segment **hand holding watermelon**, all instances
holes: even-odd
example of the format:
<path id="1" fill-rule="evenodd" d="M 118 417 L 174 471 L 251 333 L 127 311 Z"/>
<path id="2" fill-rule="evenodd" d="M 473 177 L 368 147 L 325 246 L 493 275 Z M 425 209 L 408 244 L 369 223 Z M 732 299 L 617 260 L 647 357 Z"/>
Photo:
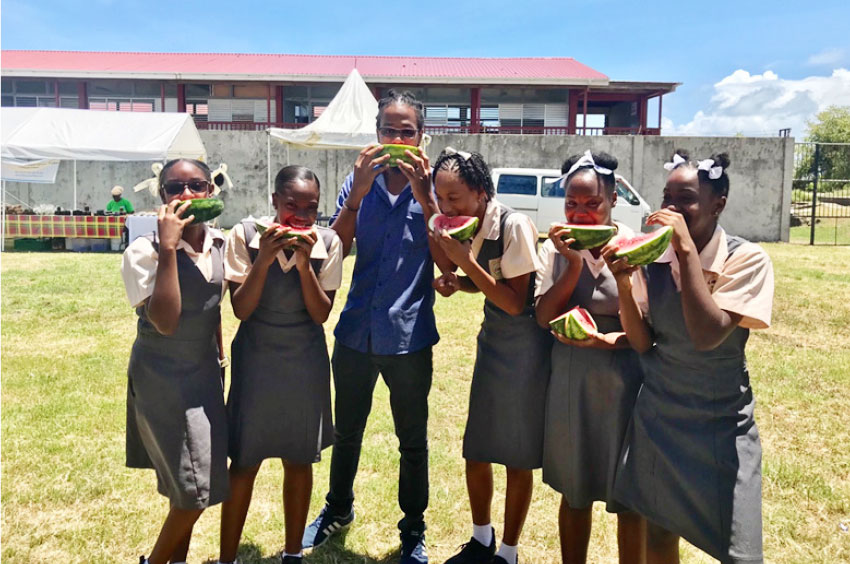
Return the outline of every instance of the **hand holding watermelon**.
<path id="1" fill-rule="evenodd" d="M 258 232 L 260 233 L 259 250 L 258 256 L 255 263 L 267 268 L 273 263 L 278 253 L 286 247 L 292 239 L 286 236 L 286 233 L 279 224 L 275 223 L 268 225 L 263 224 L 263 230 L 260 229 L 260 223 L 258 220 Z"/>
<path id="2" fill-rule="evenodd" d="M 549 238 L 553 243 L 557 251 L 566 258 L 572 264 L 577 264 L 581 262 L 581 255 L 574 249 L 571 246 L 576 240 L 570 236 L 570 230 L 563 224 L 555 224 L 551 226 L 548 234 Z"/>
<path id="3" fill-rule="evenodd" d="M 294 250 L 296 259 L 296 268 L 302 272 L 306 269 L 310 269 L 310 257 L 313 247 L 317 241 L 318 235 L 314 227 L 307 233 L 299 234 L 299 236 L 288 239 L 288 246 Z"/>
<path id="4" fill-rule="evenodd" d="M 454 238 L 445 230 L 433 232 L 432 236 L 449 260 L 454 264 L 462 268 L 470 263 L 474 261 L 471 250 L 471 239 L 460 241 Z"/>
<path id="5" fill-rule="evenodd" d="M 552 333 L 559 342 L 572 346 L 583 348 L 592 348 L 607 349 L 626 348 L 620 346 L 619 342 L 625 334 L 621 332 L 615 333 L 602 333 L 594 332 L 588 333 L 586 338 L 581 340 L 570 339 L 552 330 Z"/>
<path id="6" fill-rule="evenodd" d="M 158 215 L 158 220 L 157 224 L 160 249 L 174 251 L 183 235 L 184 228 L 193 222 L 194 216 L 190 215 L 184 218 L 183 215 L 189 207 L 191 200 L 183 200 L 175 199 L 169 203 L 161 205 Z"/>
<path id="7" fill-rule="evenodd" d="M 670 209 L 665 208 L 654 212 L 647 219 L 647 225 L 658 225 L 672 228 L 672 238 L 670 242 L 677 253 L 690 252 L 695 251 L 696 248 L 683 215 Z"/>
<path id="8" fill-rule="evenodd" d="M 361 201 L 371 189 L 372 184 L 377 176 L 387 169 L 389 160 L 391 156 L 390 154 L 379 155 L 384 147 L 379 144 L 373 144 L 363 149 L 358 156 L 354 165 L 352 189 L 348 197 L 348 203 L 355 209 L 359 207 Z"/>
<path id="9" fill-rule="evenodd" d="M 428 207 L 433 202 L 436 209 L 436 203 L 433 199 L 432 192 L 432 172 L 429 159 L 425 152 L 415 147 L 411 147 L 405 150 L 405 160 L 399 159 L 396 165 L 409 181 L 415 199 L 424 207 Z"/>

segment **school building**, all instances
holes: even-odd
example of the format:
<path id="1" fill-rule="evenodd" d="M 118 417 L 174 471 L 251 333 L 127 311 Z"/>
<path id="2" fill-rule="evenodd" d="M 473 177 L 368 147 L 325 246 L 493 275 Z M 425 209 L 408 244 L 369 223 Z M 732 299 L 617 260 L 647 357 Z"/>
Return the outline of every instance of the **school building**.
<path id="1" fill-rule="evenodd" d="M 260 130 L 270 126 L 292 128 L 305 125 L 320 115 L 338 90 L 351 69 L 356 68 L 378 98 L 391 87 L 411 90 L 425 105 L 426 129 L 429 133 L 558 134 L 601 135 L 660 135 L 663 95 L 673 92 L 680 83 L 617 81 L 571 58 L 460 58 L 262 54 L 70 52 L 2 50 L 2 106 L 44 106 L 108 111 L 187 112 L 193 115 L 199 129 L 222 130 Z"/>

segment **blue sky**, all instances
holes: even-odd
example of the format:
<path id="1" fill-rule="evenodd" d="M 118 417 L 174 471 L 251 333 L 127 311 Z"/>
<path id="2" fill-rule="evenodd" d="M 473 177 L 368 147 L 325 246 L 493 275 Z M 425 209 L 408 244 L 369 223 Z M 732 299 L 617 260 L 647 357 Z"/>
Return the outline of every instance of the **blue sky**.
<path id="1" fill-rule="evenodd" d="M 0 13 L 2 49 L 173 51 L 450 56 L 566 56 L 575 58 L 617 80 L 682 81 L 680 90 L 664 99 L 665 132 L 684 134 L 774 134 L 778 126 L 791 126 L 798 136 L 813 112 L 833 103 L 850 104 L 850 1 L 822 0 L 815 2 L 720 1 L 701 3 L 590 0 L 465 3 L 440 0 L 425 2 L 284 2 L 234 1 L 180 2 L 91 0 L 85 3 L 73 1 L 4 0 Z"/>

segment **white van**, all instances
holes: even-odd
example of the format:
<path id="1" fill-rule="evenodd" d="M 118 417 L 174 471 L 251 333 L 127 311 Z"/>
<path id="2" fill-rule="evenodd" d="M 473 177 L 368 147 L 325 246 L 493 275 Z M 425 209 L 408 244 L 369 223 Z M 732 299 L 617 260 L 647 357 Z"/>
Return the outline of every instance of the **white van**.
<path id="1" fill-rule="evenodd" d="M 562 175 L 558 169 L 503 168 L 492 169 L 492 174 L 497 199 L 508 206 L 531 217 L 541 234 L 547 234 L 553 222 L 565 222 L 564 203 L 564 188 L 560 180 Z M 615 175 L 617 195 L 617 202 L 613 211 L 613 219 L 628 226 L 636 232 L 646 231 L 645 221 L 651 210 L 649 206 L 633 187 L 621 175 Z"/>

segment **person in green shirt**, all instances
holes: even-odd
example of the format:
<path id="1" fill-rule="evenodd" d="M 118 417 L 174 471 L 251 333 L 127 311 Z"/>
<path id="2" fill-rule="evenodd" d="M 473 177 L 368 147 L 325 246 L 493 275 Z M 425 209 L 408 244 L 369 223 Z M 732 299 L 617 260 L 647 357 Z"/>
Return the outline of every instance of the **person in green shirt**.
<path id="1" fill-rule="evenodd" d="M 123 197 L 123 187 L 117 185 L 112 188 L 111 192 L 113 200 L 108 203 L 106 207 L 106 212 L 119 213 L 125 213 L 130 214 L 134 213 L 134 209 L 130 201 Z"/>

